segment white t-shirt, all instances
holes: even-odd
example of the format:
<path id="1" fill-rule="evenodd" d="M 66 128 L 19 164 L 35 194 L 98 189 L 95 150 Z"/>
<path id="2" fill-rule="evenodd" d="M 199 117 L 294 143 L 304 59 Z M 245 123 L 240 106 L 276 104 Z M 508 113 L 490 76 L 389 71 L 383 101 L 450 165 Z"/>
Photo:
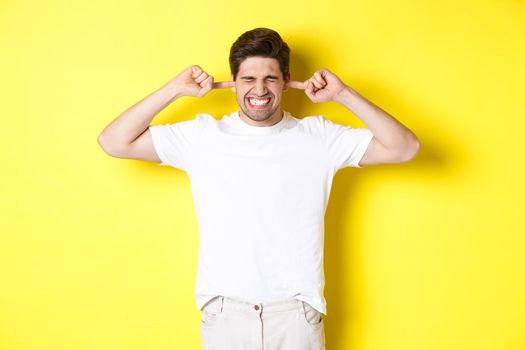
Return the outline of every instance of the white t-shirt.
<path id="1" fill-rule="evenodd" d="M 298 119 L 285 111 L 281 121 L 269 127 L 252 126 L 241 120 L 237 111 L 218 120 L 207 114 L 199 114 L 195 119 L 169 124 L 149 126 L 155 149 L 163 166 L 171 166 L 186 171 L 190 180 L 199 230 L 199 252 L 195 295 L 199 310 L 213 297 L 221 295 L 253 303 L 261 303 L 295 298 L 307 302 L 323 314 L 327 313 L 325 299 L 323 295 L 324 285 L 323 252 L 324 248 L 324 218 L 333 178 L 338 169 L 349 166 L 357 167 L 373 136 L 368 128 L 354 128 L 334 123 L 321 116 L 311 116 Z"/>

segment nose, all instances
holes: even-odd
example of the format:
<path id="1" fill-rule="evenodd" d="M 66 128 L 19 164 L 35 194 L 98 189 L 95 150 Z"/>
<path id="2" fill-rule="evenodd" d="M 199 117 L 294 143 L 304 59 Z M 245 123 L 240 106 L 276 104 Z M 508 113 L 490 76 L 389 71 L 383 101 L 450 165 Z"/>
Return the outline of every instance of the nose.
<path id="1" fill-rule="evenodd" d="M 261 82 L 257 82 L 254 89 L 256 91 L 254 91 L 258 96 L 262 96 L 266 94 L 267 90 L 266 89 L 265 83 L 260 81 Z"/>

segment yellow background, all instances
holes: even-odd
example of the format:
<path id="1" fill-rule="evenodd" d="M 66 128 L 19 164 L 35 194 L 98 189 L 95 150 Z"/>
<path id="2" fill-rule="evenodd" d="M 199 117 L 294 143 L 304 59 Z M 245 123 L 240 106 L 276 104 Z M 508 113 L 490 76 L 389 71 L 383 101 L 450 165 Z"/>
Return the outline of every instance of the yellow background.
<path id="1" fill-rule="evenodd" d="M 108 157 L 96 141 L 103 128 L 127 108 L 154 91 L 190 64 L 199 64 L 219 81 L 229 79 L 228 54 L 231 43 L 243 32 L 262 25 L 278 30 L 292 48 L 291 78 L 305 81 L 316 69 L 327 67 L 341 77 L 346 83 L 412 129 L 423 143 L 420 154 L 411 163 L 341 170 L 335 178 L 326 219 L 325 271 L 328 314 L 325 319 L 327 348 L 361 350 L 525 349 L 525 247 L 523 154 L 525 83 L 525 1 L 298 1 L 230 2 L 170 1 L 65 1 L 5 0 L 0 3 L 1 155 L 0 208 L 0 350 L 78 350 L 199 349 L 199 314 L 194 297 L 198 235 L 188 177 L 182 171 L 145 162 Z M 202 111 L 219 118 L 237 108 L 231 90 L 212 91 L 204 99 L 186 98 L 174 102 L 153 120 L 153 125 L 190 119 Z M 355 115 L 335 103 L 313 104 L 299 91 L 286 92 L 284 107 L 298 117 L 319 113 L 336 122 L 357 127 L 364 125 Z"/>

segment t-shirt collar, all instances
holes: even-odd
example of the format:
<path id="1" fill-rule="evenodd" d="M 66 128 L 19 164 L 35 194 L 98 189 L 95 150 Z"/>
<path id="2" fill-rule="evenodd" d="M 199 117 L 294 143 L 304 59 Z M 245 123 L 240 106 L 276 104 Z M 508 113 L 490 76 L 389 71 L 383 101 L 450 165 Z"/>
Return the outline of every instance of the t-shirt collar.
<path id="1" fill-rule="evenodd" d="M 275 124 L 270 126 L 257 126 L 251 125 L 242 120 L 239 114 L 239 110 L 230 114 L 231 118 L 232 124 L 236 129 L 244 134 L 249 135 L 266 135 L 278 133 L 283 129 L 287 122 L 289 118 L 289 113 L 283 110 L 283 116 L 281 120 Z"/>

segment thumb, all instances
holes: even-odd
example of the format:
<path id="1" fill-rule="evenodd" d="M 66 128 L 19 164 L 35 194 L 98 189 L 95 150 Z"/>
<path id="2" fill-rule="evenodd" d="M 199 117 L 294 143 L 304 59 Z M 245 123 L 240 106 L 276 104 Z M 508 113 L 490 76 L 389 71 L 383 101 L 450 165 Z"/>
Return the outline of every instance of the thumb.
<path id="1" fill-rule="evenodd" d="M 312 100 L 314 99 L 315 95 L 313 89 L 313 84 L 309 80 L 305 82 L 305 86 L 306 86 L 305 90 L 305 94 Z"/>
<path id="2" fill-rule="evenodd" d="M 198 97 L 202 97 L 206 95 L 213 87 L 213 80 L 214 80 L 213 76 L 208 76 L 204 81 L 200 83 L 201 88 L 198 94 Z"/>

